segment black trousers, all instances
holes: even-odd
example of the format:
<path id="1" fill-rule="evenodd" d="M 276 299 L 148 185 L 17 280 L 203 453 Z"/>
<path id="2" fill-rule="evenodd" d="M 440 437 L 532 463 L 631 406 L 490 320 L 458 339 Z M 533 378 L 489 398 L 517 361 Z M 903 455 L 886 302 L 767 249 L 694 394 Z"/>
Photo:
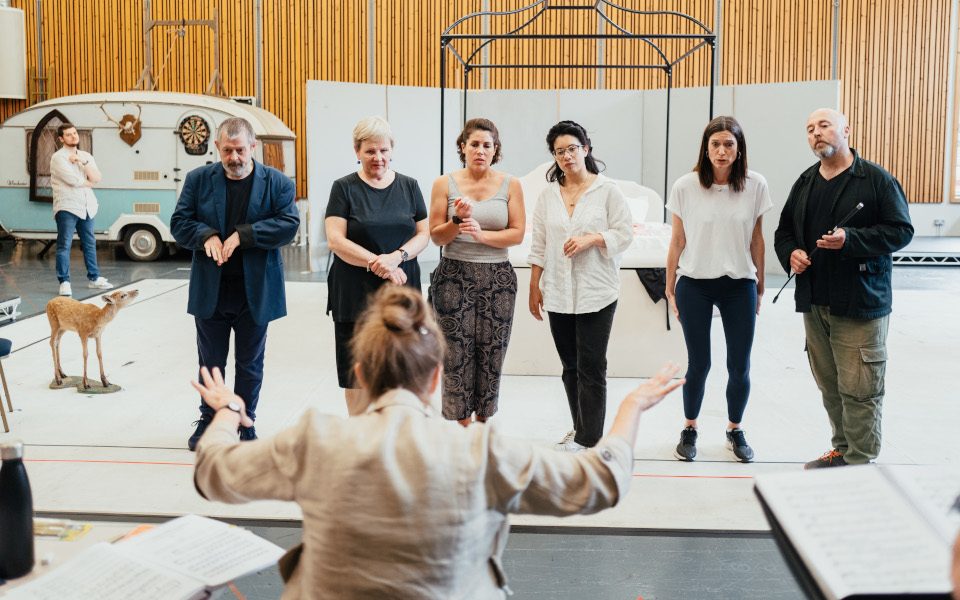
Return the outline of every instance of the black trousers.
<path id="1" fill-rule="evenodd" d="M 262 383 L 267 324 L 258 325 L 250 314 L 242 279 L 237 281 L 225 280 L 220 287 L 217 307 L 213 315 L 207 319 L 195 318 L 197 338 L 199 365 L 220 368 L 226 380 L 226 365 L 230 342 L 230 333 L 234 332 L 234 351 L 235 365 L 234 392 L 244 400 L 246 412 L 251 419 L 256 419 L 256 409 Z M 200 414 L 212 418 L 214 412 L 201 399 Z"/>
<path id="2" fill-rule="evenodd" d="M 597 312 L 580 314 L 548 313 L 550 328 L 562 365 L 562 379 L 565 389 L 576 435 L 574 441 L 586 447 L 594 447 L 602 436 L 605 419 L 606 399 L 606 372 L 607 364 L 606 353 L 617 303 L 614 302 Z"/>

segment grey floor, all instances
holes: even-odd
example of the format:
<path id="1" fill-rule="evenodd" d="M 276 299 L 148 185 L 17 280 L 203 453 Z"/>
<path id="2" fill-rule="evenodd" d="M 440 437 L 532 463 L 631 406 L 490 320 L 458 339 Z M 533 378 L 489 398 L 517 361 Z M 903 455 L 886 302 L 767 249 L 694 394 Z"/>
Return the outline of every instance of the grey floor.
<path id="1" fill-rule="evenodd" d="M 750 598 L 763 599 L 800 598 L 804 597 L 769 535 L 756 533 L 707 534 L 696 532 L 625 531 L 616 529 L 609 533 L 587 530 L 524 527 L 511 533 L 504 562 L 517 598 L 591 599 Z M 0 237 L 0 300 L 13 296 L 21 296 L 23 317 L 40 313 L 57 288 L 53 253 L 38 259 L 39 243 L 18 243 Z M 189 254 L 183 253 L 148 264 L 132 262 L 106 245 L 97 251 L 102 274 L 118 285 L 144 279 L 186 279 L 189 274 Z M 899 289 L 929 289 L 960 291 L 960 269 L 949 267 L 908 267 L 894 269 L 895 286 Z M 281 583 L 275 569 L 250 576 L 237 583 L 249 599 L 279 598 Z M 291 247 L 283 250 L 288 281 L 323 281 L 323 274 L 309 272 L 305 249 Z M 299 542 L 300 530 L 296 524 L 247 523 L 243 525 L 286 548 Z M 75 250 L 71 267 L 76 297 L 80 299 L 100 293 L 86 288 L 81 255 Z M 768 288 L 772 294 L 786 278 L 768 279 Z M 425 275 L 431 266 L 424 265 Z"/>

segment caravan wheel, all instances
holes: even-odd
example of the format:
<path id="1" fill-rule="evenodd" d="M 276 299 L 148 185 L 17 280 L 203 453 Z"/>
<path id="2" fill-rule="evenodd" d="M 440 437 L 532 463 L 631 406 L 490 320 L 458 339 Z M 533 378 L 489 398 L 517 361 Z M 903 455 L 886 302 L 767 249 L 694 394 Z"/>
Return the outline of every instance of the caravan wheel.
<path id="1" fill-rule="evenodd" d="M 143 225 L 137 225 L 129 228 L 125 233 L 123 241 L 125 251 L 128 257 L 132 260 L 140 262 L 148 262 L 156 260 L 161 256 L 164 248 L 159 235 L 157 231 L 151 227 Z"/>

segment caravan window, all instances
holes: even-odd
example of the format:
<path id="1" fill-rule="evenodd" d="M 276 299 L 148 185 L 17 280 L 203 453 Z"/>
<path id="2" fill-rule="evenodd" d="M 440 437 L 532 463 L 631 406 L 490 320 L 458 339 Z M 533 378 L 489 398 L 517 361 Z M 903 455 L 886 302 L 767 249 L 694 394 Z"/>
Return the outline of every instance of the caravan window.
<path id="1" fill-rule="evenodd" d="M 56 127 L 45 127 L 38 139 L 38 146 L 36 158 L 36 177 L 45 179 L 38 182 L 38 187 L 49 187 L 50 161 L 54 152 L 59 149 L 56 133 Z M 79 149 L 92 153 L 92 129 L 77 129 L 80 137 Z M 26 132 L 26 155 L 28 173 L 33 173 L 33 169 L 30 163 L 31 151 L 31 141 L 33 137 L 34 130 L 29 128 Z"/>
<path id="2" fill-rule="evenodd" d="M 263 164 L 275 168 L 284 173 L 284 160 L 281 140 L 260 138 L 260 142 L 262 146 Z"/>

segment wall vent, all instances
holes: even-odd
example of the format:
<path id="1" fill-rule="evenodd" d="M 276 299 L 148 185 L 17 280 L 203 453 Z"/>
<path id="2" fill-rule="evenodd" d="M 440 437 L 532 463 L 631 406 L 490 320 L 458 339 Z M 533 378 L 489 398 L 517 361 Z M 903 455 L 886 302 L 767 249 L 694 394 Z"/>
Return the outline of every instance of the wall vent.
<path id="1" fill-rule="evenodd" d="M 160 210 L 160 203 L 134 203 L 133 208 L 135 214 L 159 214 Z"/>
<path id="2" fill-rule="evenodd" d="M 134 181 L 160 181 L 160 171 L 134 171 L 133 176 Z"/>

